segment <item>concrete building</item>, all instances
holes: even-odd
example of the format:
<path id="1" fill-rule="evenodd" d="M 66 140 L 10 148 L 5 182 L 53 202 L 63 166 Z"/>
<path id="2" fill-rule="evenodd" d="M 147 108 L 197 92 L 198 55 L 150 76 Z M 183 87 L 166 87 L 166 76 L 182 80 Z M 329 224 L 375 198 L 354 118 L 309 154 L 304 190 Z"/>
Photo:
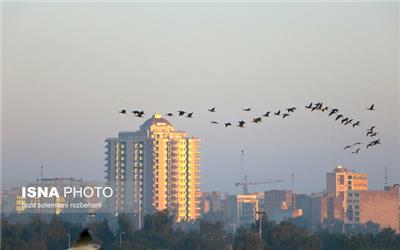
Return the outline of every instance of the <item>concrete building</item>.
<path id="1" fill-rule="evenodd" d="M 264 208 L 269 220 L 280 222 L 280 221 L 299 216 L 302 212 L 295 208 L 295 195 L 293 191 L 289 190 L 270 190 L 264 192 Z"/>
<path id="2" fill-rule="evenodd" d="M 383 191 L 348 191 L 348 200 L 347 221 L 351 224 L 364 224 L 371 221 L 380 225 L 380 228 L 391 228 L 400 233 L 399 222 L 399 187 L 388 187 Z"/>
<path id="3" fill-rule="evenodd" d="M 232 195 L 226 194 L 225 201 L 225 209 L 224 213 L 226 217 L 226 222 L 235 224 L 236 228 L 242 226 L 248 226 L 253 223 L 257 220 L 259 215 L 256 212 L 260 211 L 260 203 L 258 193 L 252 194 L 244 194 Z"/>
<path id="4" fill-rule="evenodd" d="M 357 173 L 341 166 L 339 166 L 334 169 L 332 173 L 327 173 L 326 179 L 327 189 L 327 196 L 330 197 L 328 212 L 328 217 L 334 219 L 338 219 L 347 222 L 346 211 L 347 213 L 347 209 L 348 191 L 355 191 L 368 190 L 368 175 L 364 173 Z"/>
<path id="5" fill-rule="evenodd" d="M 199 154 L 199 139 L 194 137 L 188 138 L 185 132 L 176 131 L 170 122 L 162 118 L 160 114 L 156 114 L 148 120 L 135 132 L 120 132 L 117 138 L 110 138 L 106 140 L 106 179 L 114 188 L 116 194 L 110 208 L 115 214 L 122 213 L 132 213 L 136 215 L 138 226 L 142 226 L 142 219 L 145 214 L 153 213 L 154 211 L 167 209 L 175 216 L 177 221 L 189 221 L 197 219 L 200 215 L 200 195 Z"/>
<path id="6" fill-rule="evenodd" d="M 211 192 L 202 192 L 201 201 L 201 214 L 203 215 L 209 212 L 223 212 L 223 204 L 222 199 L 221 192 L 213 191 Z"/>
<path id="7" fill-rule="evenodd" d="M 296 208 L 301 209 L 303 214 L 302 215 L 305 221 L 313 225 L 319 224 L 323 222 L 328 216 L 328 208 L 327 210 L 328 202 L 328 197 L 321 193 L 314 193 L 310 195 L 302 194 L 296 194 Z"/>

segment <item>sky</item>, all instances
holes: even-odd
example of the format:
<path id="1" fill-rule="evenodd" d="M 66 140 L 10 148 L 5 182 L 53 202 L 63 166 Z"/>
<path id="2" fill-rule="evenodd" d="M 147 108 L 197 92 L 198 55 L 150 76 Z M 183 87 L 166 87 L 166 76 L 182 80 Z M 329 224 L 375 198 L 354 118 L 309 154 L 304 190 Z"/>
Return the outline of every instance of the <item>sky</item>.
<path id="1" fill-rule="evenodd" d="M 270 189 L 292 189 L 291 174 L 295 175 L 294 186 L 297 193 L 318 192 L 325 189 L 325 175 L 338 165 L 369 174 L 370 189 L 383 189 L 386 166 L 389 184 L 400 183 L 399 136 L 399 3 L 333 3 L 182 4 L 128 4 L 96 4 L 2 3 L 2 158 L 1 163 L 3 184 L 30 181 L 38 177 L 43 163 L 45 177 L 72 177 L 94 180 L 104 180 L 105 160 L 105 138 L 117 136 L 119 131 L 135 131 L 146 120 L 116 113 L 121 109 L 146 111 L 147 117 L 155 112 L 165 113 L 180 110 L 194 112 L 194 119 L 174 118 L 169 119 L 175 127 L 201 139 L 201 191 L 241 192 L 233 184 L 241 179 L 241 150 L 244 150 L 244 172 L 250 176 L 248 180 L 281 179 L 286 182 L 249 187 L 250 191 L 262 191 Z M 282 110 L 293 106 L 297 107 L 296 113 L 286 119 L 270 118 L 259 124 L 249 124 L 245 129 L 224 127 L 210 124 L 211 119 L 222 122 L 252 119 L 268 111 Z M 326 113 L 306 111 L 304 106 L 319 100 L 343 114 L 362 122 L 359 128 L 343 127 Z M 366 151 L 364 146 L 358 155 L 343 150 L 344 146 L 358 141 L 366 143 L 372 140 L 365 136 L 366 128 L 375 125 L 383 144 Z M 365 110 L 374 102 L 377 111 Z M 206 110 L 215 106 L 217 112 L 211 113 Z M 251 113 L 241 110 L 251 106 Z"/>

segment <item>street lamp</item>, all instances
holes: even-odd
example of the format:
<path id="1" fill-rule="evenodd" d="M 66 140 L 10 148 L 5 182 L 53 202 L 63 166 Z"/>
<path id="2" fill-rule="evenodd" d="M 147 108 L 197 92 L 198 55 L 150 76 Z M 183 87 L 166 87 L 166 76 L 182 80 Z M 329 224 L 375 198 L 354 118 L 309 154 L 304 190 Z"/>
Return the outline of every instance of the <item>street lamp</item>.
<path id="1" fill-rule="evenodd" d="M 121 231 L 119 233 L 119 240 L 120 250 L 122 246 L 122 235 L 126 233 Z"/>
<path id="2" fill-rule="evenodd" d="M 259 215 L 259 236 L 261 240 L 262 238 L 262 216 L 265 215 L 265 211 L 256 211 L 256 215 Z"/>

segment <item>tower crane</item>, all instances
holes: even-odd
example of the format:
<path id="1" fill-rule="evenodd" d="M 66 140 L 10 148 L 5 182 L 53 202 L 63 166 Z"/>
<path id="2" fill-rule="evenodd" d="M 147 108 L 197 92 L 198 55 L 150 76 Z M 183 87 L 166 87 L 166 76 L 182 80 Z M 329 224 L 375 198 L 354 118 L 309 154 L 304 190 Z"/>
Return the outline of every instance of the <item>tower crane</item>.
<path id="1" fill-rule="evenodd" d="M 284 180 L 278 179 L 272 180 L 254 181 L 252 182 L 248 181 L 248 177 L 249 176 L 245 175 L 243 181 L 238 182 L 234 183 L 235 187 L 242 186 L 243 188 L 243 194 L 248 194 L 248 186 L 253 185 L 266 184 L 275 183 L 279 183 L 284 182 Z"/>

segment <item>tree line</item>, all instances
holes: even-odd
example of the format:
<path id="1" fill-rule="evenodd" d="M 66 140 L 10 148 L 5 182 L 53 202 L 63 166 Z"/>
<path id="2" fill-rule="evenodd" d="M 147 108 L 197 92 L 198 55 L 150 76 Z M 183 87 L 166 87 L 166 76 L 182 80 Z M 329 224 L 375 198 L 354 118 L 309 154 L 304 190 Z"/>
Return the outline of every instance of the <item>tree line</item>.
<path id="1" fill-rule="evenodd" d="M 136 229 L 129 216 L 125 214 L 118 215 L 116 228 L 113 229 L 108 219 L 86 223 L 68 222 L 60 216 L 53 216 L 50 220 L 46 220 L 39 216 L 32 216 L 28 222 L 23 222 L 3 216 L 1 222 L 1 249 L 8 250 L 51 250 L 68 249 L 69 240 L 71 244 L 79 238 L 79 234 L 84 228 L 88 228 L 93 238 L 94 243 L 100 244 L 102 249 L 109 250 L 161 249 L 220 250 L 228 249 L 243 250 L 280 249 L 285 250 L 306 249 L 324 249 L 328 250 L 335 249 L 400 249 L 400 236 L 394 230 L 385 229 L 376 234 L 368 233 L 350 233 L 345 234 L 332 232 L 325 229 L 321 229 L 313 233 L 304 228 L 297 226 L 291 221 L 285 221 L 278 223 L 271 222 L 264 216 L 261 222 L 262 235 L 260 239 L 259 230 L 259 221 L 247 227 L 239 227 L 235 233 L 228 233 L 221 221 L 211 221 L 199 220 L 194 223 L 185 223 L 175 224 L 172 216 L 166 210 L 145 216 L 143 229 Z"/>

